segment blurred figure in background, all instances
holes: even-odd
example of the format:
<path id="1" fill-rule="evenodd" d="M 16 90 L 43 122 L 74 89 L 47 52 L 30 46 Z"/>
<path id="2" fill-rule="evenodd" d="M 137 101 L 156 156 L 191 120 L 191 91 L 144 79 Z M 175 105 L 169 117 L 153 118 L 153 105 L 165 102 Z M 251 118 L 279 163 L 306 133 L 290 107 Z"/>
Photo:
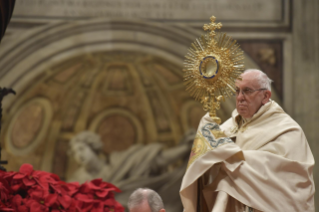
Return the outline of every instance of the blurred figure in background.
<path id="1" fill-rule="evenodd" d="M 128 203 L 129 212 L 165 212 L 164 206 L 161 196 L 153 190 L 146 188 L 139 188 L 133 192 L 129 198 Z"/>
<path id="2" fill-rule="evenodd" d="M 163 198 L 166 205 L 166 210 L 170 212 L 181 211 L 183 206 L 180 201 L 179 192 L 181 181 L 186 169 L 187 164 L 187 160 L 196 131 L 191 130 L 186 133 L 177 146 L 169 148 L 165 148 L 164 144 L 158 143 L 153 143 L 145 145 L 138 144 L 133 145 L 126 150 L 119 152 L 113 152 L 108 155 L 108 160 L 105 160 L 105 156 L 102 150 L 103 144 L 99 135 L 93 132 L 85 131 L 78 134 L 70 141 L 70 155 L 80 166 L 66 179 L 69 183 L 76 181 L 82 183 L 93 179 L 100 178 L 117 186 L 123 192 L 116 194 L 116 198 L 125 208 L 129 197 L 136 188 L 141 188 L 146 187 L 157 191 Z"/>

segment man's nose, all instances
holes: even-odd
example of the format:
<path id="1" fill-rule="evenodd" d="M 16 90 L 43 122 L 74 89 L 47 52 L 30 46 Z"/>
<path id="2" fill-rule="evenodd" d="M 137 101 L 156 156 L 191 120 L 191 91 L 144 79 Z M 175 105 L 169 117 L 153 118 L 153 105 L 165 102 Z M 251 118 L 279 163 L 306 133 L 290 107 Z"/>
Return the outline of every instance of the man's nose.
<path id="1" fill-rule="evenodd" d="M 238 99 L 236 100 L 240 100 L 244 99 L 245 96 L 244 96 L 242 91 L 240 91 L 236 98 Z"/>

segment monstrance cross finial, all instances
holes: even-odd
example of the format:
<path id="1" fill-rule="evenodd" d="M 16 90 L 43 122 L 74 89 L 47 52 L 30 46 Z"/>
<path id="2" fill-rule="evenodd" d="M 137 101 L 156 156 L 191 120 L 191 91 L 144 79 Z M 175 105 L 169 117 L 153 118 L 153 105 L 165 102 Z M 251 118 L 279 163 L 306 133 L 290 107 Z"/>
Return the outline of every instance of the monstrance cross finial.
<path id="1" fill-rule="evenodd" d="M 211 23 L 209 24 L 205 24 L 203 27 L 203 28 L 206 32 L 208 30 L 212 31 L 210 33 L 210 35 L 214 37 L 216 35 L 215 30 L 215 29 L 219 29 L 223 26 L 222 25 L 221 23 L 215 23 L 216 17 L 214 16 L 213 15 L 210 19 Z"/>

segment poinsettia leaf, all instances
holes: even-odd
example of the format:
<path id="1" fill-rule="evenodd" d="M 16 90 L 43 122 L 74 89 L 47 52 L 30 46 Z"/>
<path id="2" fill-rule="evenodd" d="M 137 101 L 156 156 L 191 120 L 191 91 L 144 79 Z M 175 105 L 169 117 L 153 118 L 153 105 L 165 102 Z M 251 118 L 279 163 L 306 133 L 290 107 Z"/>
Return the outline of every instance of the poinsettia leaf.
<path id="1" fill-rule="evenodd" d="M 14 196 L 11 200 L 12 204 L 17 206 L 21 205 L 22 201 L 22 197 L 18 194 Z"/>
<path id="2" fill-rule="evenodd" d="M 27 175 L 31 175 L 33 171 L 33 166 L 30 164 L 24 164 L 20 167 L 19 172 Z"/>
<path id="3" fill-rule="evenodd" d="M 103 198 L 107 196 L 109 192 L 108 190 L 104 190 L 100 191 L 96 191 L 95 193 L 98 197 Z"/>
<path id="4" fill-rule="evenodd" d="M 63 207 L 64 208 L 66 209 L 70 207 L 68 206 L 70 206 L 72 202 L 72 198 L 70 196 L 66 195 L 61 195 L 63 196 L 58 196 L 58 201 Z"/>
<path id="5" fill-rule="evenodd" d="M 100 187 L 97 185 L 96 186 L 92 181 L 88 183 L 88 187 L 89 189 L 98 190 L 102 188 Z"/>
<path id="6" fill-rule="evenodd" d="M 47 210 L 45 210 L 47 207 L 41 204 L 36 201 L 33 201 L 30 205 L 30 211 L 35 212 L 42 212 Z"/>
<path id="7" fill-rule="evenodd" d="M 39 185 L 45 190 L 49 190 L 49 185 L 45 177 L 40 177 L 38 178 L 34 178 Z"/>
<path id="8" fill-rule="evenodd" d="M 90 203 L 94 201 L 93 195 L 91 194 L 83 194 L 79 193 L 75 195 L 76 199 L 80 200 L 81 201 L 86 203 Z"/>
<path id="9" fill-rule="evenodd" d="M 92 209 L 93 208 L 93 204 L 91 203 L 86 203 L 82 205 L 81 210 L 83 212 L 90 212 Z"/>
<path id="10" fill-rule="evenodd" d="M 15 192 L 19 190 L 21 188 L 22 184 L 16 184 L 12 186 L 11 189 Z"/>
<path id="11" fill-rule="evenodd" d="M 27 177 L 23 178 L 22 180 L 24 184 L 24 185 L 29 186 L 31 186 L 35 184 L 36 182 L 32 177 L 31 179 Z"/>
<path id="12" fill-rule="evenodd" d="M 10 208 L 4 208 L 0 207 L 0 211 L 14 211 L 14 209 Z"/>
<path id="13" fill-rule="evenodd" d="M 49 194 L 45 199 L 45 203 L 44 204 L 49 207 L 51 207 L 57 200 L 57 196 L 58 198 L 57 194 Z"/>
<path id="14" fill-rule="evenodd" d="M 110 187 L 108 189 L 112 190 L 110 191 L 121 192 L 121 190 L 117 187 L 112 184 L 109 183 L 108 187 Z"/>
<path id="15" fill-rule="evenodd" d="M 56 193 L 61 194 L 66 194 L 67 193 L 66 189 L 65 189 L 60 185 L 56 184 L 56 185 L 51 184 L 49 187 Z"/>
<path id="16" fill-rule="evenodd" d="M 89 193 L 91 190 L 87 182 L 83 184 L 82 184 L 79 189 L 80 192 L 83 193 Z"/>
<path id="17" fill-rule="evenodd" d="M 104 201 L 104 204 L 109 206 L 113 206 L 116 202 L 115 199 L 108 199 Z"/>
<path id="18" fill-rule="evenodd" d="M 11 177 L 16 174 L 17 174 L 17 172 L 11 171 L 6 172 L 2 171 L 4 179 L 5 178 Z"/>
<path id="19" fill-rule="evenodd" d="M 60 177 L 57 175 L 52 173 L 51 175 L 50 173 L 50 178 L 56 181 L 60 181 Z"/>
<path id="20" fill-rule="evenodd" d="M 68 183 L 64 185 L 64 187 L 67 191 L 67 194 L 71 196 L 72 196 L 78 192 L 79 191 L 79 187 L 80 187 L 78 183 L 74 184 L 76 183 Z"/>
<path id="21" fill-rule="evenodd" d="M 118 212 L 123 212 L 126 210 L 124 208 L 119 202 L 115 201 L 114 206 L 115 211 Z"/>
<path id="22" fill-rule="evenodd" d="M 45 191 L 39 186 L 34 186 L 33 188 L 28 190 L 28 194 L 31 195 L 29 196 L 36 200 L 40 200 L 39 201 L 44 199 L 45 195 Z"/>
<path id="23" fill-rule="evenodd" d="M 29 211 L 26 205 L 21 205 L 17 207 L 18 210 L 16 211 L 23 212 L 28 212 Z"/>
<path id="24" fill-rule="evenodd" d="M 26 175 L 21 173 L 18 173 L 14 175 L 13 178 L 13 179 L 17 180 L 22 179 L 26 177 Z"/>
<path id="25" fill-rule="evenodd" d="M 101 178 L 98 178 L 93 180 L 92 179 L 91 183 L 97 186 L 99 185 L 103 182 Z"/>
<path id="26" fill-rule="evenodd" d="M 100 182 L 102 183 L 98 186 L 102 188 L 107 188 L 109 184 L 110 183 L 105 182 Z"/>
<path id="27" fill-rule="evenodd" d="M 91 208 L 91 212 L 104 212 L 104 204 L 100 202 L 101 203 L 96 203 L 94 204 L 92 210 Z"/>

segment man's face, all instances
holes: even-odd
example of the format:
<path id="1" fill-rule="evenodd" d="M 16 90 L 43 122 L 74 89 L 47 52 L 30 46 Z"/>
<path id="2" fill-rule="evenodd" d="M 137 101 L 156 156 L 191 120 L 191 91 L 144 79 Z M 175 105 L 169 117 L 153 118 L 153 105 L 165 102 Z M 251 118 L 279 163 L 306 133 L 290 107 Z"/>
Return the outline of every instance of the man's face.
<path id="1" fill-rule="evenodd" d="M 76 143 L 71 146 L 71 150 L 74 156 L 75 161 L 82 165 L 87 165 L 91 159 L 96 157 L 96 156 L 92 149 L 88 146 L 82 143 Z"/>
<path id="2" fill-rule="evenodd" d="M 152 211 L 147 201 L 143 201 L 140 205 L 133 208 L 128 211 L 130 212 L 152 212 Z M 165 212 L 165 209 L 162 209 L 158 212 Z"/>
<path id="3" fill-rule="evenodd" d="M 239 80 L 236 81 L 236 89 L 240 91 L 238 95 L 236 95 L 236 108 L 239 114 L 244 118 L 251 118 L 259 109 L 259 108 L 269 100 L 265 100 L 265 92 L 271 92 L 262 90 L 260 91 L 255 91 L 249 94 L 248 93 L 244 95 L 242 93 L 243 90 L 252 90 L 261 89 L 260 84 L 259 86 L 258 82 L 255 77 L 253 77 L 257 74 L 255 73 L 248 72 L 250 73 L 245 73 L 241 75 L 242 79 L 241 81 Z"/>
<path id="4" fill-rule="evenodd" d="M 144 201 L 141 203 L 142 204 L 131 209 L 130 208 L 130 212 L 152 212 L 150 207 L 147 201 Z"/>

